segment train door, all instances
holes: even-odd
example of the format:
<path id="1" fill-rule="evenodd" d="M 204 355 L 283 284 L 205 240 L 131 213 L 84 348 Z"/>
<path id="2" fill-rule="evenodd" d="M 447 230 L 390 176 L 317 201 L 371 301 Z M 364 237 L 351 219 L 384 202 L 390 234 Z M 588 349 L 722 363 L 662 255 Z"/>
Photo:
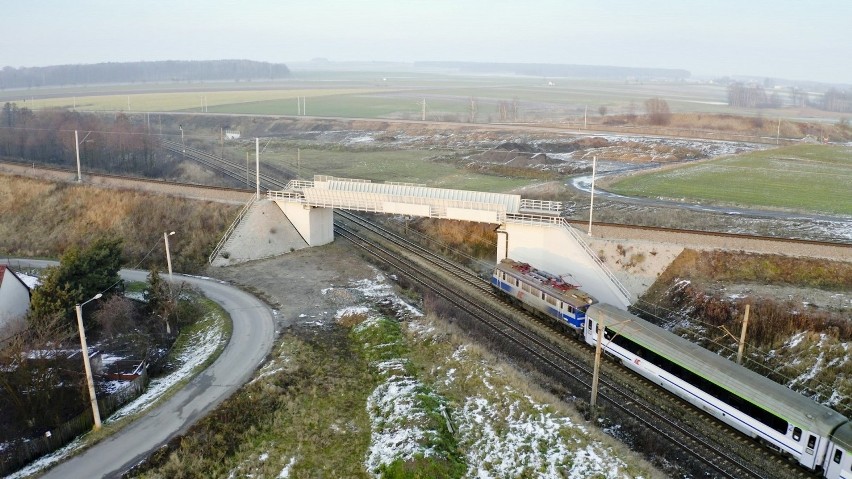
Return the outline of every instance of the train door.
<path id="1" fill-rule="evenodd" d="M 819 449 L 819 439 L 814 433 L 808 433 L 806 442 L 800 462 L 803 466 L 813 469 L 816 467 L 816 463 L 817 453 Z"/>
<path id="2" fill-rule="evenodd" d="M 845 476 L 840 475 L 845 471 L 852 473 L 852 455 L 847 453 L 836 444 L 832 444 L 829 448 L 829 452 L 826 458 L 826 463 L 824 467 L 825 472 L 824 477 L 831 479 L 837 479 Z"/>

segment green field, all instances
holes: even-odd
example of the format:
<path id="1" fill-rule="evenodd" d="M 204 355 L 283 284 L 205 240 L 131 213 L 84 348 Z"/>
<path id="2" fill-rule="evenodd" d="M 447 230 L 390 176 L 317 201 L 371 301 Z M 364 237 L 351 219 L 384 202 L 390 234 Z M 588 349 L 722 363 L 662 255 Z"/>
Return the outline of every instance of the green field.
<path id="1" fill-rule="evenodd" d="M 656 96 L 666 98 L 673 111 L 718 111 L 725 98 L 725 88 L 718 85 L 683 83 L 634 83 L 511 76 L 470 76 L 416 72 L 348 72 L 319 71 L 315 72 L 294 72 L 292 79 L 276 82 L 226 82 L 75 86 L 0 92 L 0 102 L 10 101 L 34 110 L 50 108 L 75 108 L 81 111 L 173 111 L 202 112 L 202 101 L 209 113 L 269 114 L 297 115 L 296 97 L 307 97 L 307 113 L 311 116 L 335 116 L 369 118 L 400 118 L 421 119 L 421 99 L 427 98 L 427 116 L 429 120 L 467 121 L 471 98 L 477 100 L 479 113 L 478 122 L 497 121 L 497 103 L 517 101 L 520 121 L 542 118 L 561 119 L 568 115 L 581 117 L 586 107 L 590 118 L 596 118 L 598 107 L 607 106 L 610 114 L 626 113 L 630 107 L 641 114 L 644 100 Z"/>
<path id="2" fill-rule="evenodd" d="M 728 157 L 630 177 L 605 187 L 610 191 L 629 196 L 657 197 L 695 201 L 845 215 L 852 215 L 852 148 L 832 145 L 796 145 Z"/>
<path id="3" fill-rule="evenodd" d="M 344 178 L 357 178 L 385 182 L 399 182 L 416 183 L 438 188 L 466 189 L 489 192 L 506 192 L 516 188 L 530 184 L 533 180 L 517 179 L 486 175 L 465 170 L 454 164 L 436 161 L 430 159 L 442 153 L 432 150 L 348 150 L 301 148 L 300 161 L 297 161 L 296 148 L 271 145 L 263 155 L 262 162 L 281 166 L 298 173 L 301 178 L 310 179 L 316 174 L 326 175 Z"/>

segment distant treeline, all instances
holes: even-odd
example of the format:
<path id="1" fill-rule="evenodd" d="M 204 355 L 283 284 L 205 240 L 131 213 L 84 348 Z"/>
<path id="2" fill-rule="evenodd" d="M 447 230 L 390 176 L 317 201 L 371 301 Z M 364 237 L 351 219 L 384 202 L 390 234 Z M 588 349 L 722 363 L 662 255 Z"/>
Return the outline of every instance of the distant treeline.
<path id="1" fill-rule="evenodd" d="M 505 73 L 521 75 L 545 77 L 559 77 L 622 80 L 633 79 L 650 79 L 683 80 L 690 77 L 690 71 L 679 69 L 643 68 L 608 66 L 561 64 L 517 63 L 448 62 L 440 61 L 432 61 L 430 62 L 415 62 L 415 68 L 429 68 L 450 69 L 465 73 Z"/>
<path id="2" fill-rule="evenodd" d="M 746 84 L 739 82 L 733 82 L 728 85 L 728 102 L 730 106 L 750 108 L 781 108 L 786 106 L 799 107 L 812 107 L 834 112 L 848 113 L 852 112 L 852 93 L 834 88 L 830 88 L 823 94 L 810 94 L 806 91 L 797 87 L 791 87 L 784 89 L 773 88 L 768 92 L 762 85 L 755 83 Z"/>
<path id="3" fill-rule="evenodd" d="M 164 177 L 169 175 L 176 166 L 173 162 L 168 162 L 161 152 L 159 139 L 149 133 L 143 126 L 131 124 L 130 119 L 122 113 L 109 117 L 64 110 L 47 110 L 37 112 L 6 102 L 0 110 L 0 157 L 20 158 L 35 163 L 61 166 L 74 168 L 76 161 L 74 130 L 79 131 L 81 161 L 86 170 L 96 170 L 122 174 L 130 173 L 151 177 Z"/>
<path id="4" fill-rule="evenodd" d="M 213 61 L 167 61 L 108 63 L 81 65 L 63 65 L 43 67 L 26 67 L 20 68 L 4 67 L 0 72 L 0 89 L 116 83 L 174 82 L 193 81 L 229 81 L 272 80 L 286 78 L 291 74 L 286 64 L 251 61 L 247 60 L 215 60 Z"/>

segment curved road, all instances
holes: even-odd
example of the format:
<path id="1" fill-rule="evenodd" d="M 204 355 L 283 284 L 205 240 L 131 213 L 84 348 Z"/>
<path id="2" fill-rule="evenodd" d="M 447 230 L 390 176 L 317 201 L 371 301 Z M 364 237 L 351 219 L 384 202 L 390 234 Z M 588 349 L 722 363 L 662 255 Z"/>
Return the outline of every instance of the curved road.
<path id="1" fill-rule="evenodd" d="M 225 349 L 215 362 L 169 399 L 123 429 L 80 454 L 56 466 L 42 477 L 62 479 L 77 478 L 116 477 L 148 456 L 150 452 L 182 432 L 228 397 L 248 380 L 272 348 L 275 331 L 272 311 L 259 299 L 234 287 L 216 280 L 176 275 L 180 280 L 198 288 L 209 298 L 219 304 L 230 314 L 233 324 L 233 334 Z M 146 282 L 148 271 L 122 270 L 120 274 L 125 280 Z M 13 264 L 41 268 L 57 262 L 29 260 L 13 260 Z"/>

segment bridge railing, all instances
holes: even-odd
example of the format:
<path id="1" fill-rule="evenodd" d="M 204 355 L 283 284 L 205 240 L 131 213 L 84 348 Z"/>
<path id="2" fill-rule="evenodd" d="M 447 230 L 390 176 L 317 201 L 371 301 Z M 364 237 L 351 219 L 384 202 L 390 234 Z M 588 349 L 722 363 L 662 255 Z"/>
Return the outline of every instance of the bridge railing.
<path id="1" fill-rule="evenodd" d="M 522 197 L 520 204 L 520 210 L 550 212 L 558 215 L 562 213 L 563 209 L 563 203 L 560 201 L 551 201 L 543 200 L 523 199 Z"/>
<path id="2" fill-rule="evenodd" d="M 628 302 L 632 302 L 631 294 L 623 284 L 618 280 L 614 274 L 603 262 L 600 258 L 577 232 L 575 228 L 564 217 L 528 214 L 512 214 L 507 216 L 507 222 L 518 224 L 526 224 L 531 225 L 560 227 L 568 231 L 575 240 L 594 261 L 620 293 L 626 298 Z"/>
<path id="3" fill-rule="evenodd" d="M 241 209 L 237 216 L 221 239 L 214 248 L 208 259 L 209 265 L 217 257 L 220 251 L 238 225 L 255 201 L 255 197 L 253 195 Z"/>
<path id="4" fill-rule="evenodd" d="M 307 188 L 314 188 L 314 182 L 307 180 L 290 180 L 285 186 L 285 190 L 303 190 Z"/>
<path id="5" fill-rule="evenodd" d="M 295 191 L 290 190 L 286 190 L 278 191 L 268 190 L 266 194 L 267 194 L 267 199 L 274 200 L 283 200 L 291 202 L 304 203 L 305 201 L 305 197 L 303 193 Z"/>

